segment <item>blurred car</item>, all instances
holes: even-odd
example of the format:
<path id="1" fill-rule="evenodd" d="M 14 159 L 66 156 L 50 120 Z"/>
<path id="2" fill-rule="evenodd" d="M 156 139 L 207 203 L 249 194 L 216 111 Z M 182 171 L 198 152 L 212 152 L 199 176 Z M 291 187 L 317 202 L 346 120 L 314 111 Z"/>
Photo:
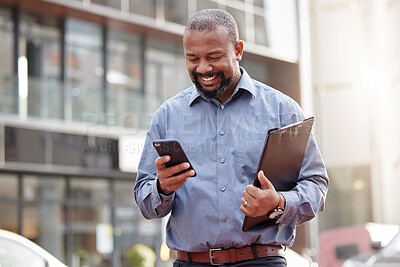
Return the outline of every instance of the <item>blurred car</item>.
<path id="1" fill-rule="evenodd" d="M 15 233 L 0 229 L 0 267 L 24 267 L 28 266 L 33 267 L 68 267 L 60 261 L 55 257 L 45 250 L 33 242 L 26 238 L 22 236 Z"/>
<path id="2" fill-rule="evenodd" d="M 398 233 L 388 245 L 380 250 L 378 253 L 370 255 L 358 255 L 350 258 L 343 263 L 342 267 L 400 267 L 400 233 Z"/>
<path id="3" fill-rule="evenodd" d="M 365 223 L 365 224 L 349 226 L 326 230 L 320 234 L 319 241 L 318 265 L 322 267 L 342 267 L 344 262 L 348 259 L 353 257 L 356 255 L 364 255 L 359 257 L 364 259 L 366 254 L 372 255 L 378 252 L 381 248 L 386 246 L 396 235 L 399 231 L 399 225 L 372 223 Z"/>

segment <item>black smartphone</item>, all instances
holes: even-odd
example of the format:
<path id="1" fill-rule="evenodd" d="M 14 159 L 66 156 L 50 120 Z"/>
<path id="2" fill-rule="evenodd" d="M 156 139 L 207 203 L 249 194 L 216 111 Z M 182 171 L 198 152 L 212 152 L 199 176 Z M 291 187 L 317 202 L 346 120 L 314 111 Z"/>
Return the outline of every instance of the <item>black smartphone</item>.
<path id="1" fill-rule="evenodd" d="M 196 176 L 196 172 L 193 167 L 185 153 L 183 149 L 178 140 L 172 139 L 165 139 L 161 140 L 154 140 L 153 145 L 160 156 L 169 155 L 171 159 L 167 162 L 165 164 L 166 167 L 171 167 L 180 164 L 184 162 L 188 162 L 190 164 L 189 168 L 176 174 L 177 175 L 185 172 L 189 170 L 193 170 L 195 173 L 192 177 Z"/>

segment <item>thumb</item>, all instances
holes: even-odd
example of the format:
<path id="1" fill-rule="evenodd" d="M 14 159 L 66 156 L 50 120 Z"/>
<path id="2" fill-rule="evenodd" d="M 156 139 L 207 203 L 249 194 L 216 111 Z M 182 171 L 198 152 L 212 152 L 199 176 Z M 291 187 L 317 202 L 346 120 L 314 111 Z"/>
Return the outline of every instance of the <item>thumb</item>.
<path id="1" fill-rule="evenodd" d="M 258 174 L 258 179 L 261 185 L 261 189 L 274 189 L 274 187 L 272 183 L 270 181 L 265 175 L 263 171 L 261 170 Z"/>

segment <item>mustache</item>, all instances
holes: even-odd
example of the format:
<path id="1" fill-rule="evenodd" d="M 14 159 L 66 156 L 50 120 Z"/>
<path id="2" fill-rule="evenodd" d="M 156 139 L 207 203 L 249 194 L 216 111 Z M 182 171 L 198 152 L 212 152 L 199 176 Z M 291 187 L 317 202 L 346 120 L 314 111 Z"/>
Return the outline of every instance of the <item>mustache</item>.
<path id="1" fill-rule="evenodd" d="M 196 72 L 192 71 L 194 72 L 191 73 L 193 78 L 195 79 L 199 77 L 208 77 L 217 76 L 221 74 L 222 74 L 222 72 L 218 72 L 212 73 L 203 74 Z"/>

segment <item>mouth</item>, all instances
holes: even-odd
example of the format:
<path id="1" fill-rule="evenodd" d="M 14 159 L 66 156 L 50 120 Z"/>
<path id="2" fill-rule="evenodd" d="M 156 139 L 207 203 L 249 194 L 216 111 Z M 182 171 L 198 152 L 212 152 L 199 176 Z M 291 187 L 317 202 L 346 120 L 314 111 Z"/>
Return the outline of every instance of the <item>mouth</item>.
<path id="1" fill-rule="evenodd" d="M 207 82 L 211 82 L 219 75 L 214 74 L 211 76 L 206 76 L 200 77 L 202 81 Z"/>
<path id="2" fill-rule="evenodd" d="M 211 87 L 215 85 L 217 81 L 217 80 L 220 75 L 219 73 L 215 73 L 203 75 L 196 73 L 195 72 L 193 76 L 195 80 L 197 79 L 202 85 L 203 86 L 207 87 Z"/>

